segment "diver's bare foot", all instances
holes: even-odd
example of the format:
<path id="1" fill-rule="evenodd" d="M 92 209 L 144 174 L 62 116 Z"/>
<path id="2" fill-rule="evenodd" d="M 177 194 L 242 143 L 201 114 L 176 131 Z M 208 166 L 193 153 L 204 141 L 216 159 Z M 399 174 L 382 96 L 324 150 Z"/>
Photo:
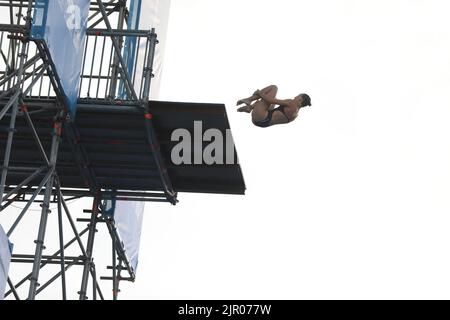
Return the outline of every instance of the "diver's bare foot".
<path id="1" fill-rule="evenodd" d="M 251 105 L 251 101 L 248 99 L 242 99 L 238 101 L 236 105 L 238 106 L 242 104 L 246 104 L 244 105 L 249 106 Z"/>
<path id="2" fill-rule="evenodd" d="M 249 105 L 248 105 L 241 107 L 237 109 L 238 112 L 242 112 L 251 113 L 252 109 L 253 111 L 253 106 Z"/>

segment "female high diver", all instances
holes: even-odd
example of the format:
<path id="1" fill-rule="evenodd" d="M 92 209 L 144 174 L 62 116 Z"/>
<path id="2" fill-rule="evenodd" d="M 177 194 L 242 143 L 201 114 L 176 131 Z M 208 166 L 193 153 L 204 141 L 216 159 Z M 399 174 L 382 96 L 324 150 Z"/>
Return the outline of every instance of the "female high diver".
<path id="1" fill-rule="evenodd" d="M 277 86 L 271 85 L 261 90 L 257 90 L 251 97 L 239 100 L 236 105 L 246 104 L 236 111 L 251 113 L 253 124 L 259 127 L 263 127 L 264 128 L 279 124 L 285 124 L 291 122 L 297 118 L 300 109 L 307 106 L 311 106 L 311 98 L 306 94 L 300 94 L 293 99 L 281 100 L 277 99 L 276 97 L 278 90 Z M 279 106 L 275 108 L 276 104 Z"/>

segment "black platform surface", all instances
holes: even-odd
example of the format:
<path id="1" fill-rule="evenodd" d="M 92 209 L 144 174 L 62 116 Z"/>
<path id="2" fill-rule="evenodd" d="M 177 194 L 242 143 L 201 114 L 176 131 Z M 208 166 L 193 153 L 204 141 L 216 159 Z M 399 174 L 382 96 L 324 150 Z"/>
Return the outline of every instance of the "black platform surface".
<path id="1" fill-rule="evenodd" d="M 98 188 L 122 191 L 164 191 L 148 139 L 145 125 L 144 110 L 137 106 L 90 104 L 79 104 L 74 127 L 79 131 L 76 144 L 86 150 L 84 166 L 92 172 Z M 181 128 L 193 133 L 194 121 L 202 121 L 203 131 L 212 128 L 220 130 L 223 134 L 230 129 L 225 108 L 223 104 L 208 104 L 165 102 L 150 101 L 150 110 L 156 133 L 173 187 L 176 192 L 214 193 L 223 194 L 245 194 L 245 185 L 239 164 L 216 164 L 212 165 L 202 164 L 196 165 L 192 164 L 174 165 L 171 160 L 171 151 L 178 141 L 171 141 L 171 135 L 174 130 Z M 31 131 L 22 117 L 18 117 L 12 151 L 10 167 L 39 167 L 44 163 L 33 140 Z M 64 132 L 57 163 L 57 171 L 63 188 L 72 188 L 78 190 L 86 190 L 88 185 L 74 160 L 74 152 L 68 141 L 68 136 Z M 55 112 L 34 113 L 33 110 L 38 110 L 39 102 L 30 102 L 31 116 L 46 150 L 50 149 L 52 126 L 51 116 Z M 9 116 L 0 121 L 0 154 L 2 160 L 5 148 L 6 130 L 9 123 Z M 7 185 L 17 185 L 26 177 L 25 173 L 11 171 L 7 179 Z M 41 180 L 37 178 L 30 185 L 37 186 Z"/>

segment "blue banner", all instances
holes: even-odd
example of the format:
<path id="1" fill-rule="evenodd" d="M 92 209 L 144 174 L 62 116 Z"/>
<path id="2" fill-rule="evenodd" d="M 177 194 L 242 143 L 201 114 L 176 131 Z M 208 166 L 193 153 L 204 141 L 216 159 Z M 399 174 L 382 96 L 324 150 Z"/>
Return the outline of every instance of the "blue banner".
<path id="1" fill-rule="evenodd" d="M 137 37 L 126 37 L 123 55 L 124 60 L 127 66 L 127 70 L 129 75 L 133 75 L 136 59 L 137 41 Z M 139 30 L 139 26 L 141 13 L 141 0 L 131 0 L 129 3 L 129 15 L 127 24 L 128 30 Z M 127 99 L 128 97 L 126 93 L 124 82 L 122 79 L 119 86 L 119 98 L 123 99 Z"/>
<path id="2" fill-rule="evenodd" d="M 38 40 L 43 40 L 48 48 L 52 62 L 55 68 L 60 81 L 61 89 L 66 98 L 71 115 L 75 116 L 76 111 L 84 47 L 86 36 L 87 23 L 89 12 L 90 0 L 36 0 L 31 33 L 32 38 Z"/>

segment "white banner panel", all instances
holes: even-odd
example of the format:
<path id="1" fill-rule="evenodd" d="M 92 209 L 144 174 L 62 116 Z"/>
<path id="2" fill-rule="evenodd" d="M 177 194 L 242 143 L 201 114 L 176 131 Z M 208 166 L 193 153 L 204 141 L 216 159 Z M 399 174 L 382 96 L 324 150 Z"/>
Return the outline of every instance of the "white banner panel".
<path id="1" fill-rule="evenodd" d="M 142 202 L 134 202 L 118 201 L 116 204 L 114 219 L 121 239 L 125 247 L 126 254 L 134 271 L 137 270 L 140 242 L 143 219 L 144 203 Z"/>
<path id="2" fill-rule="evenodd" d="M 5 292 L 10 263 L 11 259 L 11 255 L 9 243 L 8 238 L 0 224 L 0 300 L 3 300 Z"/>
<path id="3" fill-rule="evenodd" d="M 159 43 L 156 48 L 156 52 L 153 72 L 155 76 L 152 80 L 152 84 L 150 90 L 151 94 L 150 98 L 153 100 L 157 100 L 159 96 L 160 87 L 162 76 L 163 65 L 169 20 L 170 6 L 171 0 L 142 0 L 141 14 L 139 26 L 139 29 L 144 30 L 149 30 L 154 27 L 158 36 Z M 140 49 L 145 51 L 145 46 L 143 43 Z M 138 74 L 141 74 L 143 70 L 139 70 Z M 142 64 L 139 68 L 143 68 Z"/>
<path id="4" fill-rule="evenodd" d="M 156 47 L 156 52 L 153 70 L 154 77 L 150 89 L 150 99 L 157 100 L 159 96 L 160 87 L 162 75 L 165 47 L 167 35 L 170 7 L 170 0 L 142 0 L 141 4 L 138 30 L 149 30 L 154 28 L 158 36 L 159 43 Z M 137 268 L 144 208 L 144 202 L 117 201 L 114 216 L 120 237 L 125 247 L 127 256 L 135 272 Z M 130 4 L 132 11 L 139 12 L 137 5 L 139 0 L 133 0 Z M 143 74 L 143 64 L 138 61 L 137 70 L 137 74 Z M 145 43 L 141 43 L 140 52 L 139 56 L 144 56 L 145 52 Z M 131 16 L 133 17 L 133 12 L 131 12 Z M 134 25 L 132 21 L 130 25 Z"/>

